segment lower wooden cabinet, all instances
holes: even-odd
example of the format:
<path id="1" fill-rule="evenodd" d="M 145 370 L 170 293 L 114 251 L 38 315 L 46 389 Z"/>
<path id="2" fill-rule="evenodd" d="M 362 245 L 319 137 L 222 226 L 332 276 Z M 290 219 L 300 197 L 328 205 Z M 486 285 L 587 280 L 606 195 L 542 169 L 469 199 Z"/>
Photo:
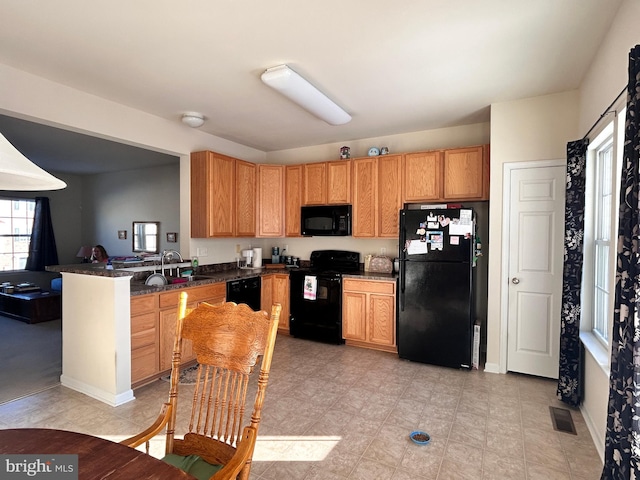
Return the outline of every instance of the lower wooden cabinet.
<path id="1" fill-rule="evenodd" d="M 290 293 L 289 284 L 289 274 L 268 274 L 261 277 L 261 309 L 270 313 L 272 304 L 275 303 L 280 303 L 282 307 L 278 327 L 279 332 L 289 334 L 289 325 L 290 305 L 289 297 Z"/>
<path id="2" fill-rule="evenodd" d="M 131 327 L 131 382 L 134 384 L 151 376 L 158 372 L 159 357 L 158 356 L 158 333 L 157 326 L 158 294 L 140 296 L 132 297 L 130 303 Z"/>
<path id="3" fill-rule="evenodd" d="M 342 317 L 343 337 L 347 344 L 392 352 L 397 352 L 396 339 L 396 281 L 369 280 L 346 278 L 343 281 L 343 311 Z"/>
<path id="4" fill-rule="evenodd" d="M 177 309 L 181 290 L 173 290 L 175 291 L 159 294 L 159 304 L 160 308 L 159 315 L 159 356 L 160 370 L 163 371 L 171 368 L 172 355 L 175 335 L 175 329 L 177 318 Z M 201 303 L 206 302 L 212 304 L 223 303 L 226 298 L 226 282 L 219 283 L 187 289 L 188 297 L 187 309 L 191 309 L 195 308 Z M 191 342 L 187 340 L 183 340 L 181 364 L 188 363 L 195 359 L 192 351 Z"/>
<path id="5" fill-rule="evenodd" d="M 131 297 L 130 305 L 131 323 L 131 381 L 133 388 L 155 379 L 170 370 L 175 334 L 179 296 L 182 289 L 178 289 L 170 292 L 151 294 Z M 223 282 L 185 289 L 189 296 L 188 308 L 193 308 L 203 301 L 214 304 L 224 302 L 226 298 L 226 283 Z M 189 341 L 184 341 L 183 347 L 182 364 L 195 360 Z"/>

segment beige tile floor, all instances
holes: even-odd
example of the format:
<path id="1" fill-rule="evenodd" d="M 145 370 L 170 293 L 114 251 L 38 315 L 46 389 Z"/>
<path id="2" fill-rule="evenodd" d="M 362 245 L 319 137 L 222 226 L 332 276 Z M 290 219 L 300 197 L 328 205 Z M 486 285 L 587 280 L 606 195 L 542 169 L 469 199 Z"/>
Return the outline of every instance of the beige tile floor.
<path id="1" fill-rule="evenodd" d="M 278 337 L 251 479 L 366 480 L 464 479 L 593 480 L 600 478 L 601 462 L 579 410 L 571 409 L 578 436 L 554 431 L 548 406 L 568 407 L 555 400 L 555 381 L 512 374 L 498 375 L 475 371 L 463 371 L 403 361 L 395 355 L 347 346 L 329 345 L 286 337 Z M 136 390 L 136 400 L 115 408 L 61 386 L 0 406 L 0 428 L 36 427 L 74 430 L 116 440 L 140 431 L 154 418 L 169 389 L 166 382 L 158 381 Z M 408 438 L 408 433 L 418 428 L 433 435 L 429 446 L 416 446 Z M 160 439 L 152 448 L 155 455 L 160 455 Z"/>

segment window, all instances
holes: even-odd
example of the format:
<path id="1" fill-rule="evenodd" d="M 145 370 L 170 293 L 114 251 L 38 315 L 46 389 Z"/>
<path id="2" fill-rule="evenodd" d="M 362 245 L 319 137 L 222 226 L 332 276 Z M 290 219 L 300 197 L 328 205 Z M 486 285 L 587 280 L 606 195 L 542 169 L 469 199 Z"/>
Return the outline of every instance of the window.
<path id="1" fill-rule="evenodd" d="M 583 295 L 583 329 L 588 330 L 606 347 L 609 343 L 613 317 L 616 258 L 620 177 L 623 148 L 625 110 L 603 128 L 594 140 L 590 143 L 587 156 L 587 202 L 585 216 L 585 271 L 583 286 L 590 295 Z"/>
<path id="2" fill-rule="evenodd" d="M 0 270 L 4 271 L 11 270 L 20 270 L 25 268 L 28 255 L 32 229 L 35 206 L 35 200 L 23 199 L 4 199 L 0 198 Z"/>

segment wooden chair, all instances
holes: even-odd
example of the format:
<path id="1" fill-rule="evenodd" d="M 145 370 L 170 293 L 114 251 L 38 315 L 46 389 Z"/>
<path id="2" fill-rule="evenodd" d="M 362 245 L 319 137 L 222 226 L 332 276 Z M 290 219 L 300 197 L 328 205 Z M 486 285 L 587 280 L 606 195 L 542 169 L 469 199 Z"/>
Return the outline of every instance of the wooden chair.
<path id="1" fill-rule="evenodd" d="M 197 478 L 224 479 L 248 479 L 266 390 L 281 308 L 281 304 L 273 304 L 270 317 L 266 311 L 253 312 L 247 305 L 230 302 L 218 305 L 202 304 L 187 313 L 187 295 L 184 291 L 180 297 L 172 364 L 169 399 L 162 407 L 160 414 L 152 425 L 142 432 L 121 442 L 134 448 L 146 442 L 148 453 L 149 440 L 166 428 L 165 461 L 181 468 Z M 197 379 L 194 391 L 188 428 L 183 439 L 176 437 L 176 422 L 182 339 L 190 339 L 198 362 Z M 245 402 L 250 381 L 257 381 L 257 391 L 250 420 L 244 422 Z M 251 375 L 261 358 L 259 375 Z"/>

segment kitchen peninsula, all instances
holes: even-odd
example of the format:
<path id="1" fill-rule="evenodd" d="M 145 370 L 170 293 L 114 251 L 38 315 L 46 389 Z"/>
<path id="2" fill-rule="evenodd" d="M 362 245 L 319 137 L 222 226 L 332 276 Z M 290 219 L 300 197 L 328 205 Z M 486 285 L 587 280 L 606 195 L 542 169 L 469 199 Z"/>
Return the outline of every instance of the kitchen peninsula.
<path id="1" fill-rule="evenodd" d="M 137 305 L 136 299 L 147 298 L 151 295 L 162 296 L 162 306 L 168 311 L 165 316 L 168 322 L 175 313 L 171 300 L 180 290 L 193 288 L 194 299 L 211 301 L 213 297 L 199 298 L 198 294 L 214 284 L 223 292 L 227 280 L 260 275 L 259 271 L 233 269 L 217 272 L 207 272 L 207 276 L 196 276 L 195 280 L 161 286 L 145 285 L 143 281 L 133 280 L 142 272 L 152 273 L 159 269 L 159 265 L 138 266 L 109 269 L 102 263 L 47 266 L 48 271 L 62 273 L 62 314 L 63 322 L 62 341 L 63 347 L 61 384 L 114 406 L 120 405 L 134 399 L 132 384 L 132 348 L 132 332 L 132 314 L 132 304 Z M 169 264 L 164 267 L 190 267 L 190 262 L 179 264 Z M 224 300 L 223 294 L 215 297 Z"/>

